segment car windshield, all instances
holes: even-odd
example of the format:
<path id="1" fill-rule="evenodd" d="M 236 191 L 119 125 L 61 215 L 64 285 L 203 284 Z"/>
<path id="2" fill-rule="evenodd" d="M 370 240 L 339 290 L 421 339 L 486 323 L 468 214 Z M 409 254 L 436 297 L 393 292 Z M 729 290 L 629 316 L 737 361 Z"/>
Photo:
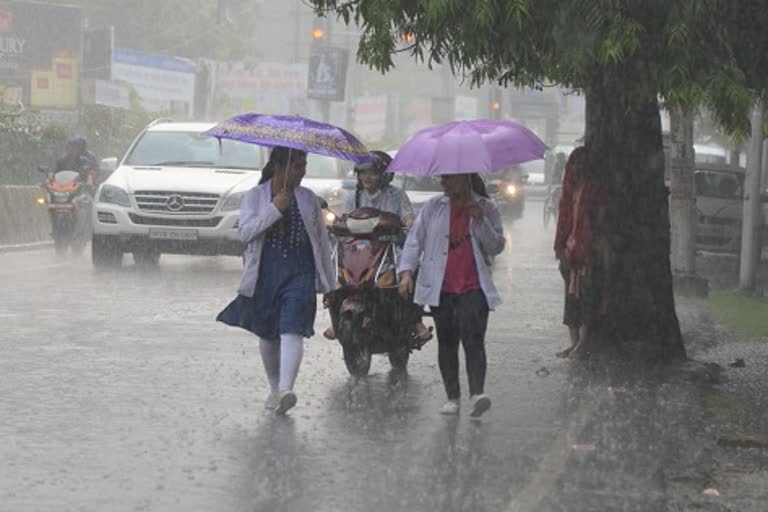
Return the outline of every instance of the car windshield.
<path id="1" fill-rule="evenodd" d="M 349 165 L 335 158 L 327 156 L 314 154 L 308 154 L 307 159 L 306 178 L 315 179 L 343 179 L 351 169 Z"/>
<path id="2" fill-rule="evenodd" d="M 740 174 L 708 171 L 696 171 L 695 176 L 696 195 L 700 196 L 727 199 L 742 199 L 743 195 L 744 176 Z"/>
<path id="3" fill-rule="evenodd" d="M 193 132 L 150 132 L 144 134 L 128 156 L 126 163 L 133 166 L 155 166 L 212 167 L 251 170 L 259 170 L 264 166 L 263 150 L 260 146 L 229 140 L 219 140 L 213 137 Z"/>
<path id="4" fill-rule="evenodd" d="M 410 175 L 404 178 L 402 189 L 409 191 L 440 192 L 444 192 L 443 191 L 439 178 L 434 176 L 410 176 Z"/>

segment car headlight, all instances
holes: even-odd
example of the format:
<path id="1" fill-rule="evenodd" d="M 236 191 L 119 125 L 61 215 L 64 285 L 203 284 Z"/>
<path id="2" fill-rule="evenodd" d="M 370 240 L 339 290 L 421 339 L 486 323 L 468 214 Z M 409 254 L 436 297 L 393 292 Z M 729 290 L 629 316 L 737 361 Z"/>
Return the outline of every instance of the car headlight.
<path id="1" fill-rule="evenodd" d="M 226 198 L 221 207 L 221 211 L 234 211 L 239 210 L 242 201 L 245 195 L 245 192 L 241 192 L 233 194 Z"/>
<path id="2" fill-rule="evenodd" d="M 507 186 L 505 190 L 507 194 L 508 195 L 513 197 L 517 195 L 518 191 L 517 186 L 513 184 L 511 184 Z"/>
<path id="3" fill-rule="evenodd" d="M 99 201 L 101 202 L 113 204 L 125 207 L 130 207 L 131 203 L 129 195 L 125 190 L 116 186 L 104 184 L 101 188 L 99 196 Z"/>

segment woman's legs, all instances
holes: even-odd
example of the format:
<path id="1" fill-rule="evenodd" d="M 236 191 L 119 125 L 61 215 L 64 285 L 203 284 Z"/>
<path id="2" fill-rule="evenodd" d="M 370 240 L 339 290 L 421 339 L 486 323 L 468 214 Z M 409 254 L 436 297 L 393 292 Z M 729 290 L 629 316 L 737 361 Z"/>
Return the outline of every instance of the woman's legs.
<path id="1" fill-rule="evenodd" d="M 470 395 L 475 396 L 484 394 L 484 387 L 487 365 L 485 346 L 485 337 L 489 314 L 489 308 L 484 294 L 481 290 L 477 290 L 458 295 L 455 304 L 455 313 L 459 316 L 456 320 L 461 341 L 464 348 L 469 385 Z"/>
<path id="2" fill-rule="evenodd" d="M 303 336 L 296 334 L 282 334 L 279 346 L 280 353 L 279 368 L 279 376 L 278 389 L 282 392 L 292 390 L 296 379 L 303 356 Z"/>
<path id="3" fill-rule="evenodd" d="M 278 391 L 280 371 L 280 357 L 281 347 L 279 342 L 275 340 L 268 340 L 260 337 L 260 350 L 263 363 L 272 392 L 275 393 Z"/>
<path id="4" fill-rule="evenodd" d="M 458 351 L 460 340 L 458 327 L 456 323 L 454 302 L 453 295 L 441 295 L 440 306 L 431 308 L 437 332 L 438 344 L 438 361 L 448 400 L 458 400 L 460 396 L 459 361 Z"/>

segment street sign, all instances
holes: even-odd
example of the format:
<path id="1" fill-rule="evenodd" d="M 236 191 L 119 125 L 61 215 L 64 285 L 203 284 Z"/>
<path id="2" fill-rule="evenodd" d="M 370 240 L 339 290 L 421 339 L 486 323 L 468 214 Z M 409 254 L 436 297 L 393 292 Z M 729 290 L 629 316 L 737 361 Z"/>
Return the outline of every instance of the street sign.
<path id="1" fill-rule="evenodd" d="M 348 56 L 348 51 L 343 48 L 316 46 L 311 50 L 308 73 L 308 97 L 310 98 L 328 101 L 344 101 L 345 91 Z"/>

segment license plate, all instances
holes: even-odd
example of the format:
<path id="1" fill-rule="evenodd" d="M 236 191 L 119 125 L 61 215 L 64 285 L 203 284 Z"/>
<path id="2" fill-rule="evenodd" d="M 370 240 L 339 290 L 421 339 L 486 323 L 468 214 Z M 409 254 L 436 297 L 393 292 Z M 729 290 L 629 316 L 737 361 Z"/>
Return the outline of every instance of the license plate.
<path id="1" fill-rule="evenodd" d="M 149 234 L 150 239 L 172 240 L 183 241 L 193 241 L 198 239 L 198 232 L 195 230 L 186 230 L 164 229 L 150 229 Z"/>

